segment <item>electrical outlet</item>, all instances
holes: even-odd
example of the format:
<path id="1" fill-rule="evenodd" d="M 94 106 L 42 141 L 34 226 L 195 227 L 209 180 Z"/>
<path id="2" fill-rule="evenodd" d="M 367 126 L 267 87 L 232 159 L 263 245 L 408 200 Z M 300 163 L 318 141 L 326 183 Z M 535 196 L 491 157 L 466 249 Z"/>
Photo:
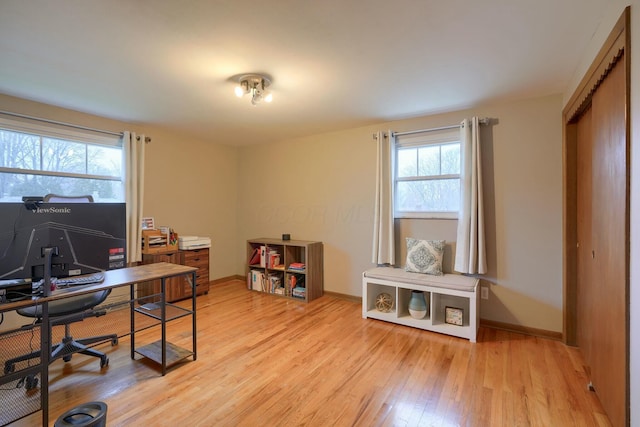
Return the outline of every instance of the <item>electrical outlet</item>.
<path id="1" fill-rule="evenodd" d="M 489 296 L 489 291 L 488 287 L 484 286 L 481 286 L 481 299 L 488 300 Z"/>

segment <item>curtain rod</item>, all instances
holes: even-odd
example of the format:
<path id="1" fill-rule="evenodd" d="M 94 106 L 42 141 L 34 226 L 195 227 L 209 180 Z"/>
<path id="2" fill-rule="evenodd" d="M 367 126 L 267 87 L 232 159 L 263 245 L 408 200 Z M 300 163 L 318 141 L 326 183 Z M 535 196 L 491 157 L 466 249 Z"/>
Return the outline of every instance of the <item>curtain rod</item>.
<path id="1" fill-rule="evenodd" d="M 436 131 L 452 129 L 456 128 L 460 128 L 460 124 L 452 125 L 434 128 L 423 129 L 403 132 L 394 132 L 393 134 L 394 136 L 411 135 L 409 134 L 423 133 Z M 490 119 L 488 118 L 482 118 L 478 120 L 480 124 L 488 124 Z"/>
<path id="2" fill-rule="evenodd" d="M 51 124 L 84 130 L 111 135 L 117 136 L 121 136 L 124 134 L 121 132 L 115 132 L 104 130 L 63 122 L 31 116 L 18 113 L 11 112 L 5 111 L 0 110 L 0 114 L 2 114 L 21 118 L 43 122 Z"/>

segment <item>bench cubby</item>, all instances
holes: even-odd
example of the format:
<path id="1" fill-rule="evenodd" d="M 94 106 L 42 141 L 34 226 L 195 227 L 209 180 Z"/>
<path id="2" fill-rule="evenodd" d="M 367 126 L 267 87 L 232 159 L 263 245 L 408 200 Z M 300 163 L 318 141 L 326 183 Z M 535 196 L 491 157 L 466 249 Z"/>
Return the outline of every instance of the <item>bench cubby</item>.
<path id="1" fill-rule="evenodd" d="M 479 300 L 478 296 L 479 279 L 457 274 L 446 274 L 438 276 L 407 272 L 403 269 L 390 267 L 378 267 L 364 272 L 362 276 L 363 295 L 362 314 L 363 318 L 370 318 L 404 325 L 468 339 L 472 342 L 476 342 L 479 320 Z M 427 305 L 427 315 L 421 319 L 414 318 L 410 315 L 408 307 L 412 289 L 424 292 Z M 392 298 L 393 302 L 390 312 L 379 311 L 376 307 L 376 298 L 382 293 L 388 293 Z M 446 307 L 462 310 L 462 325 L 453 324 L 446 321 Z"/>

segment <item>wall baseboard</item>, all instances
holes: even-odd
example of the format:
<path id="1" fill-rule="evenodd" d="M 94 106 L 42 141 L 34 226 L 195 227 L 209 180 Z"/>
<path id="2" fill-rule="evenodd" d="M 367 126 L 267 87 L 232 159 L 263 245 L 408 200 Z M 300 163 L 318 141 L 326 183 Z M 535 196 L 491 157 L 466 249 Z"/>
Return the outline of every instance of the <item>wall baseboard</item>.
<path id="1" fill-rule="evenodd" d="M 562 332 L 551 331 L 507 323 L 480 318 L 480 325 L 485 327 L 530 335 L 559 341 L 563 341 Z"/>
<path id="2" fill-rule="evenodd" d="M 357 303 L 361 303 L 362 302 L 362 298 L 360 297 L 339 293 L 328 291 L 323 291 L 324 295 L 330 296 L 336 298 L 345 300 Z"/>
<path id="3" fill-rule="evenodd" d="M 534 328 L 502 322 L 494 321 L 480 318 L 480 325 L 485 327 L 519 333 L 527 335 L 550 339 L 559 341 L 563 341 L 562 332 L 559 332 Z M 350 301 L 356 303 L 362 303 L 362 298 L 357 296 L 328 291 L 324 291 L 324 295 Z M 234 275 L 216 279 L 211 281 L 210 284 L 213 285 L 234 280 L 246 281 L 246 277 L 239 275 Z"/>
<path id="4" fill-rule="evenodd" d="M 245 281 L 246 283 L 247 278 L 241 275 L 231 275 L 233 276 L 229 276 L 216 279 L 210 281 L 210 285 L 215 285 L 221 283 L 228 282 L 232 280 L 238 280 Z"/>

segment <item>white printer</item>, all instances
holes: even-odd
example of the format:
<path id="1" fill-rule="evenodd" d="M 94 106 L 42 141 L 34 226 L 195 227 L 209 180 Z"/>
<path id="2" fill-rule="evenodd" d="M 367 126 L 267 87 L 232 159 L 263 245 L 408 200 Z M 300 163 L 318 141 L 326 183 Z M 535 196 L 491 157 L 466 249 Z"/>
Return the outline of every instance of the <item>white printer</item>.
<path id="1" fill-rule="evenodd" d="M 209 237 L 193 236 L 178 236 L 178 243 L 179 249 L 184 250 L 190 250 L 206 248 L 210 248 L 211 244 L 211 240 Z"/>

